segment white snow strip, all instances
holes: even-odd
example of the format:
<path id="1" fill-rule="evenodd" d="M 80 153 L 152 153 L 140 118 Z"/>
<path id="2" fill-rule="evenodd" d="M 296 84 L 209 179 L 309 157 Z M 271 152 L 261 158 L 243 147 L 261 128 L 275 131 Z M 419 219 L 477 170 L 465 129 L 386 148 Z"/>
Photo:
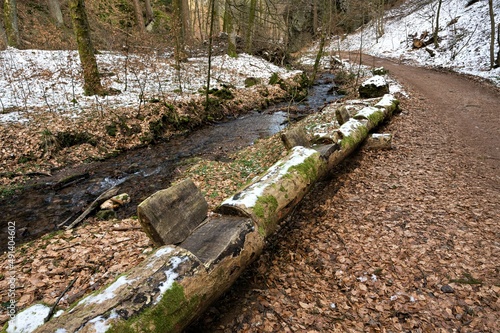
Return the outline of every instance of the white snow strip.
<path id="1" fill-rule="evenodd" d="M 122 91 L 117 95 L 103 96 L 84 96 L 82 71 L 77 51 L 59 50 L 20 50 L 9 48 L 0 52 L 0 114 L 0 122 L 27 122 L 27 118 L 16 112 L 10 112 L 13 107 L 29 113 L 36 108 L 41 108 L 73 117 L 81 117 L 82 111 L 106 108 L 118 109 L 124 107 L 134 107 L 139 105 L 141 94 L 147 100 L 153 98 L 161 98 L 169 101 L 190 99 L 206 86 L 207 58 L 191 58 L 182 67 L 179 74 L 175 69 L 173 57 L 155 54 L 126 54 L 118 52 L 102 52 L 96 56 L 99 68 L 110 74 L 102 78 L 102 86 Z M 215 88 L 222 84 L 232 85 L 238 88 L 245 88 L 245 79 L 249 77 L 259 78 L 265 85 L 274 73 L 285 79 L 303 73 L 297 70 L 289 70 L 248 54 L 241 54 L 236 58 L 225 55 L 214 57 L 212 61 L 212 73 L 213 79 L 210 88 Z"/>
<path id="2" fill-rule="evenodd" d="M 375 104 L 375 107 L 388 107 L 392 105 L 396 100 L 396 98 L 391 94 L 385 94 L 378 103 Z"/>
<path id="3" fill-rule="evenodd" d="M 99 293 L 95 295 L 91 295 L 85 298 L 78 303 L 78 305 L 88 303 L 95 303 L 99 304 L 107 300 L 112 299 L 116 296 L 114 292 L 124 285 L 129 284 L 136 280 L 128 280 L 126 276 L 121 276 L 104 290 Z"/>
<path id="4" fill-rule="evenodd" d="M 175 249 L 175 248 L 171 246 L 164 246 L 156 251 L 149 259 L 150 262 L 145 266 L 148 268 L 150 268 L 154 266 L 158 259 L 163 257 L 163 256 L 171 253 L 176 250 Z"/>
<path id="5" fill-rule="evenodd" d="M 50 307 L 46 306 L 42 304 L 36 304 L 18 313 L 15 317 L 8 322 L 8 327 L 6 330 L 7 333 L 31 333 L 40 326 L 44 324 L 44 320 L 50 312 Z"/>
<path id="6" fill-rule="evenodd" d="M 176 271 L 180 264 L 188 260 L 188 257 L 180 258 L 182 257 L 172 257 L 170 260 L 170 267 L 168 270 L 164 271 L 165 274 L 167 279 L 163 282 L 161 282 L 159 286 L 160 292 L 155 301 L 154 304 L 157 304 L 162 299 L 165 292 L 171 288 L 175 280 L 179 275 Z"/>
<path id="7" fill-rule="evenodd" d="M 234 196 L 224 201 L 221 205 L 228 205 L 235 206 L 242 205 L 248 208 L 254 207 L 258 199 L 264 192 L 267 187 L 272 185 L 272 182 L 267 181 L 272 178 L 279 179 L 286 174 L 291 167 L 301 164 L 309 157 L 318 152 L 316 150 L 307 148 L 300 146 L 292 147 L 292 152 L 285 161 L 281 160 L 276 163 L 268 169 L 267 173 L 257 182 L 242 191 L 236 200 Z"/>
<path id="8" fill-rule="evenodd" d="M 87 323 L 93 325 L 94 331 L 96 333 L 104 333 L 109 329 L 111 325 L 110 321 L 119 317 L 119 315 L 113 310 L 108 318 L 104 318 L 103 316 L 99 316 L 94 318 Z"/>
<path id="9" fill-rule="evenodd" d="M 356 114 L 355 117 L 360 117 L 368 119 L 370 118 L 368 117 L 376 113 L 383 112 L 381 109 L 374 107 L 365 107 Z"/>
<path id="10" fill-rule="evenodd" d="M 339 132 L 341 133 L 343 138 L 348 137 L 355 133 L 360 127 L 364 126 L 361 122 L 355 119 L 351 118 L 339 128 Z"/>
<path id="11" fill-rule="evenodd" d="M 384 77 L 383 77 L 379 75 L 375 75 L 362 83 L 362 87 L 363 86 L 373 85 L 377 87 L 382 87 L 387 85 L 387 82 Z"/>

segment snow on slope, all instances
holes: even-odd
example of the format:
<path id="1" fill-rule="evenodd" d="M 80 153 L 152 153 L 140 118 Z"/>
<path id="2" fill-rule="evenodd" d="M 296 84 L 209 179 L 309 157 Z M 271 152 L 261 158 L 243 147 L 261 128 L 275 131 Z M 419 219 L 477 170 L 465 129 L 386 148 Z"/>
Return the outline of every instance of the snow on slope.
<path id="1" fill-rule="evenodd" d="M 128 54 L 112 52 L 102 52 L 96 56 L 100 72 L 104 75 L 102 82 L 105 87 L 121 90 L 119 95 L 101 97 L 84 95 L 80 62 L 77 51 L 20 50 L 9 48 L 0 52 L 0 123 L 9 121 L 26 122 L 25 113 L 35 108 L 43 108 L 49 111 L 62 113 L 70 117 L 78 117 L 81 111 L 91 108 L 95 109 L 110 108 L 133 107 L 139 105 L 141 97 L 146 100 L 154 98 L 170 100 L 189 99 L 206 85 L 208 58 L 191 58 L 183 64 L 180 72 L 176 71 L 173 58 L 154 54 Z M 212 72 L 211 89 L 224 83 L 240 88 L 244 87 L 244 80 L 248 77 L 260 78 L 265 84 L 274 72 L 285 78 L 298 74 L 301 71 L 291 71 L 274 65 L 262 59 L 246 54 L 240 54 L 237 59 L 226 55 L 212 58 Z"/>
<path id="2" fill-rule="evenodd" d="M 377 41 L 375 37 L 375 28 L 371 22 L 355 33 L 348 36 L 339 43 L 338 39 L 333 41 L 328 47 L 328 51 L 345 50 L 359 51 L 361 41 L 363 52 L 371 55 L 394 58 L 419 65 L 448 68 L 458 72 L 474 75 L 492 80 L 494 84 L 500 86 L 500 68 L 490 70 L 490 23 L 488 1 L 484 0 L 479 1 L 466 8 L 467 0 L 443 0 L 439 23 L 440 29 L 439 36 L 441 40 L 437 49 L 432 45 L 427 46 L 436 52 L 433 58 L 425 48 L 417 49 L 412 49 L 412 38 L 407 36 L 416 34 L 418 38 L 425 31 L 432 35 L 434 18 L 437 10 L 437 1 L 432 1 L 424 6 L 425 1 L 408 1 L 400 7 L 393 9 L 385 13 L 384 35 Z M 500 23 L 500 0 L 493 0 L 496 24 Z M 495 45 L 495 57 L 498 50 L 498 45 Z M 451 23 L 456 19 L 456 23 Z"/>

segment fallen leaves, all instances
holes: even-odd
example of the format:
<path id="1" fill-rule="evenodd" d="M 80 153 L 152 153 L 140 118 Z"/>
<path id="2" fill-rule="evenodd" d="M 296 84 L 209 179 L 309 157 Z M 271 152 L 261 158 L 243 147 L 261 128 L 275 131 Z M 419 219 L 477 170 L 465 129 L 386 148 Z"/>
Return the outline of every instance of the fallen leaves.
<path id="1" fill-rule="evenodd" d="M 258 332 L 271 330 L 293 332 L 449 332 L 453 330 L 495 332 L 500 326 L 499 261 L 500 245 L 496 237 L 500 232 L 498 223 L 492 223 L 500 214 L 498 193 L 487 179 L 491 179 L 491 170 L 485 169 L 464 150 L 451 150 L 439 143 L 443 136 L 442 128 L 421 125 L 418 121 L 423 115 L 414 110 L 413 101 L 403 103 L 404 115 L 393 120 L 385 131 L 396 132 L 395 149 L 382 152 L 362 151 L 337 171 L 335 178 L 315 187 L 292 218 L 288 219 L 268 248 L 231 292 L 214 306 L 220 314 L 220 319 L 209 326 L 203 317 L 191 330 L 203 327 L 206 332 Z M 418 131 L 429 143 L 424 145 L 411 132 Z M 434 121 L 426 113 L 426 125 Z M 446 132 L 450 141 L 456 133 Z"/>
<path id="2" fill-rule="evenodd" d="M 16 262 L 17 308 L 22 309 L 36 302 L 43 302 L 52 306 L 71 281 L 76 278 L 74 285 L 64 296 L 59 303 L 60 308 L 67 308 L 70 304 L 84 295 L 98 288 L 111 282 L 119 275 L 140 263 L 152 249 L 152 245 L 149 239 L 140 228 L 139 221 L 132 219 L 128 219 L 120 221 L 100 221 L 91 218 L 86 223 L 75 229 L 52 233 L 32 242 L 20 246 L 16 254 Z M 2 290 L 9 290 L 6 286 L 7 280 L 3 279 L 0 283 Z M 6 292 L 1 292 L 2 302 L 8 301 Z M 8 318 L 4 315 L 0 319 L 2 323 Z"/>

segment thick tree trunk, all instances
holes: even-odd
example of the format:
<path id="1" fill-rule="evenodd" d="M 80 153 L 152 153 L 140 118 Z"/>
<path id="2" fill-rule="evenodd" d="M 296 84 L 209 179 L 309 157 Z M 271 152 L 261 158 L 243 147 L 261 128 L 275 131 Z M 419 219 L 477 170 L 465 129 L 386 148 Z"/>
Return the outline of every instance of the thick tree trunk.
<path id="1" fill-rule="evenodd" d="M 99 73 L 95 56 L 95 51 L 91 39 L 90 30 L 86 13 L 84 0 L 70 0 L 69 3 L 74 32 L 77 42 L 79 55 L 82 66 L 84 81 L 84 91 L 86 95 L 96 95 L 103 94 L 104 90 L 101 84 Z"/>
<path id="2" fill-rule="evenodd" d="M 63 25 L 64 23 L 63 16 L 62 14 L 60 5 L 59 0 L 48 0 L 48 3 L 49 11 L 52 17 L 55 21 L 57 26 L 59 27 Z"/>
<path id="3" fill-rule="evenodd" d="M 246 46 L 245 48 L 247 53 L 251 54 L 252 52 L 253 41 L 254 25 L 255 21 L 256 11 L 257 0 L 250 0 L 249 16 L 247 29 L 246 36 Z"/>
<path id="4" fill-rule="evenodd" d="M 145 24 L 143 16 L 142 9 L 140 5 L 139 0 L 133 0 L 135 16 L 136 16 L 136 22 L 140 33 L 145 33 Z"/>
<path id="5" fill-rule="evenodd" d="M 150 0 L 145 0 L 145 5 L 146 15 L 145 26 L 149 28 L 147 29 L 150 30 L 150 26 L 152 26 L 152 22 L 154 21 L 154 15 L 152 7 Z"/>
<path id="6" fill-rule="evenodd" d="M 17 20 L 17 5 L 16 0 L 4 0 L 4 21 L 5 31 L 7 38 L 7 42 L 8 46 L 15 47 L 19 47 L 19 33 Z"/>
<path id="7" fill-rule="evenodd" d="M 233 15 L 231 9 L 232 5 L 230 0 L 226 0 L 225 5 L 223 21 L 223 30 L 228 36 L 228 45 L 227 54 L 232 57 L 237 57 L 236 38 L 236 34 L 234 30 Z"/>
<path id="8" fill-rule="evenodd" d="M 185 51 L 185 33 L 183 21 L 183 0 L 173 0 L 172 3 L 173 17 L 173 21 L 172 30 L 174 37 L 174 56 L 176 63 L 177 68 L 180 69 L 180 63 L 186 58 Z"/>

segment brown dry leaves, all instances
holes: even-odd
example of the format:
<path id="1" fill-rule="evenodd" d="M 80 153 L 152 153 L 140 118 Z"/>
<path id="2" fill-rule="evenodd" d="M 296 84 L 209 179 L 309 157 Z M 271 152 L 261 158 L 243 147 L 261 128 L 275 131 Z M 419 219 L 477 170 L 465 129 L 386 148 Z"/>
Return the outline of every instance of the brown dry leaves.
<path id="1" fill-rule="evenodd" d="M 75 229 L 53 233 L 32 242 L 22 245 L 17 249 L 15 266 L 16 274 L 16 305 L 18 309 L 22 309 L 36 302 L 43 302 L 52 306 L 72 280 L 76 279 L 74 285 L 64 296 L 59 304 L 59 308 L 66 308 L 83 296 L 113 281 L 118 276 L 140 263 L 152 249 L 152 244 L 143 231 L 138 229 L 140 223 L 132 218 L 120 221 L 99 221 L 91 218 L 87 223 Z M 2 302 L 8 302 L 7 288 L 7 280 L 3 277 L 0 284 Z M 1 254 L 2 272 L 7 272 L 7 254 Z M 7 320 L 9 316 L 1 316 L 0 325 Z"/>
<path id="2" fill-rule="evenodd" d="M 204 327 L 206 332 L 425 332 L 497 332 L 500 325 L 500 246 L 498 242 L 500 207 L 495 168 L 489 168 L 480 160 L 473 158 L 453 128 L 447 128 L 416 99 L 403 102 L 403 113 L 392 120 L 385 130 L 394 134 L 394 150 L 378 152 L 362 151 L 336 172 L 334 177 L 315 188 L 248 273 L 227 296 L 209 311 L 191 331 Z"/>

